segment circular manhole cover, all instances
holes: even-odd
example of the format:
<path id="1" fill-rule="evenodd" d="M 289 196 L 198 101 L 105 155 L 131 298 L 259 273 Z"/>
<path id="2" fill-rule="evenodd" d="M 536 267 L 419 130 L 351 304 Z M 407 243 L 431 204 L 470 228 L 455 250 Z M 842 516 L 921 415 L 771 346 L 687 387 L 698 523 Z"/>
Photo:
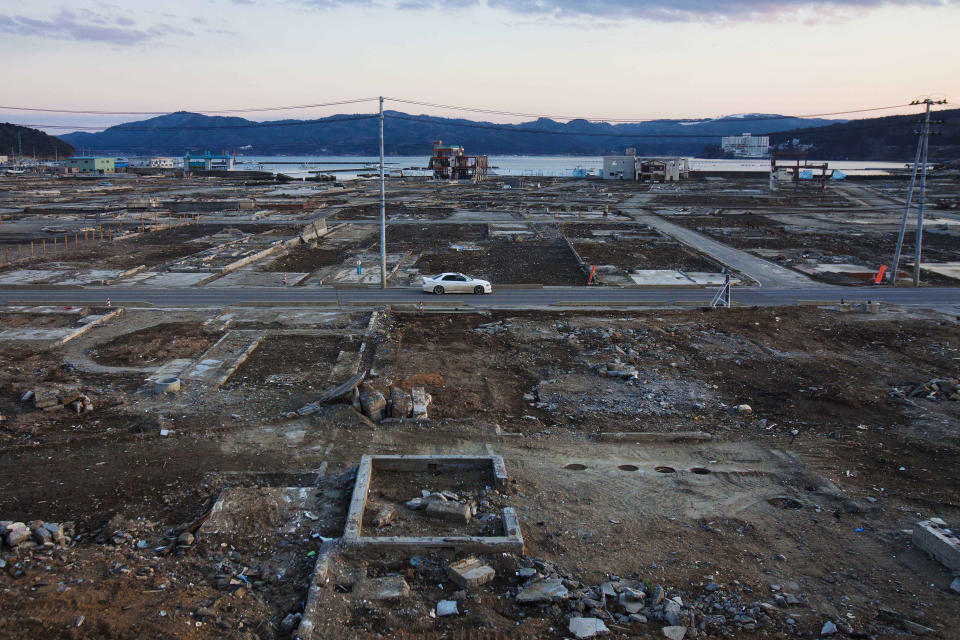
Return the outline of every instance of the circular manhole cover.
<path id="1" fill-rule="evenodd" d="M 690 469 L 691 473 L 699 475 L 707 475 L 711 473 L 710 469 L 703 467 L 694 467 Z"/>
<path id="2" fill-rule="evenodd" d="M 623 471 L 628 471 L 632 472 L 634 471 L 638 471 L 639 469 L 637 466 L 629 464 L 622 464 L 624 465 L 619 465 L 618 468 L 619 469 Z"/>
<path id="3" fill-rule="evenodd" d="M 578 463 L 572 463 L 565 466 L 565 469 L 579 471 L 586 470 L 588 466 Z"/>
<path id="4" fill-rule="evenodd" d="M 665 466 L 658 466 L 653 469 L 657 472 L 662 473 L 675 473 L 676 471 L 673 467 Z"/>

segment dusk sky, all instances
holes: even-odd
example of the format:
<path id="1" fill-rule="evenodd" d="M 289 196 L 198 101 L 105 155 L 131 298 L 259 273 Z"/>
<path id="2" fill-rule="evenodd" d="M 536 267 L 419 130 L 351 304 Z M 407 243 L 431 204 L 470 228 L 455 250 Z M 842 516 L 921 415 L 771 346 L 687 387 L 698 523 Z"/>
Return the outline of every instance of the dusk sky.
<path id="1" fill-rule="evenodd" d="M 960 100 L 960 49 L 955 40 L 960 21 L 960 0 L 782 0 L 172 0 L 165 2 L 67 3 L 60 0 L 0 1 L 0 36 L 5 59 L 3 104 L 13 106 L 130 111 L 212 110 L 304 104 L 381 95 L 538 114 L 608 118 L 707 117 L 746 112 L 805 114 L 902 104 L 923 96 Z M 150 116 L 106 116 L 0 111 L 0 120 L 26 124 L 106 125 Z M 374 111 L 375 103 L 342 107 L 243 115 L 256 120 Z M 390 109 L 454 116 L 457 112 L 388 103 Z M 482 116 L 493 121 L 521 121 L 522 117 Z"/>

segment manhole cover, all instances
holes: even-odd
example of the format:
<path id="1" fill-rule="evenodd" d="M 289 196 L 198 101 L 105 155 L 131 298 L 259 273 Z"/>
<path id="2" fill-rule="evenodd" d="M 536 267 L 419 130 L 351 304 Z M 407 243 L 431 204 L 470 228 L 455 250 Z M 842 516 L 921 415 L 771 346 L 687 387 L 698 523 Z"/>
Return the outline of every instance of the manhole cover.
<path id="1" fill-rule="evenodd" d="M 709 469 L 702 467 L 694 467 L 690 469 L 691 473 L 699 475 L 707 475 L 711 473 Z"/>
<path id="2" fill-rule="evenodd" d="M 638 471 L 639 469 L 637 466 L 628 464 L 623 464 L 625 465 L 619 465 L 618 468 L 619 469 L 623 471 L 628 471 L 632 472 L 634 471 Z"/>
<path id="3" fill-rule="evenodd" d="M 565 466 L 565 469 L 579 471 L 585 470 L 587 469 L 586 465 L 581 464 L 577 463 L 573 463 Z"/>
<path id="4" fill-rule="evenodd" d="M 796 499 L 791 497 L 784 497 L 772 497 L 767 500 L 768 504 L 781 509 L 800 509 L 804 507 L 803 503 Z"/>
<path id="5" fill-rule="evenodd" d="M 673 468 L 668 466 L 657 466 L 656 468 L 655 466 L 655 471 L 661 473 L 674 473 L 677 471 Z"/>

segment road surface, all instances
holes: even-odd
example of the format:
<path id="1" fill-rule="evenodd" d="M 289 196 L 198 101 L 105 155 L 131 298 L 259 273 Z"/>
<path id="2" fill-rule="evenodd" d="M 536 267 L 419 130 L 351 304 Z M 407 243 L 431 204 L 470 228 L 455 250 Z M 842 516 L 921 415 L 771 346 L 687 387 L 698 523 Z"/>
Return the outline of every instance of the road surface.
<path id="1" fill-rule="evenodd" d="M 421 301 L 427 306 L 470 306 L 478 308 L 529 309 L 570 306 L 611 307 L 684 304 L 689 305 L 708 305 L 715 291 L 708 289 L 672 288 L 643 289 L 602 287 L 497 288 L 489 295 L 449 295 L 439 296 L 423 293 L 417 288 L 250 287 L 214 289 L 208 288 L 162 288 L 109 286 L 81 288 L 0 288 L 0 304 L 61 305 L 103 305 L 109 297 L 113 305 L 144 303 L 160 307 L 186 307 L 195 306 L 319 304 L 362 306 L 394 304 L 414 305 Z M 960 305 L 960 288 L 854 287 L 828 286 L 810 287 L 738 287 L 733 290 L 733 301 L 742 305 L 774 306 L 791 305 L 803 302 L 878 301 L 903 305 L 941 306 Z"/>

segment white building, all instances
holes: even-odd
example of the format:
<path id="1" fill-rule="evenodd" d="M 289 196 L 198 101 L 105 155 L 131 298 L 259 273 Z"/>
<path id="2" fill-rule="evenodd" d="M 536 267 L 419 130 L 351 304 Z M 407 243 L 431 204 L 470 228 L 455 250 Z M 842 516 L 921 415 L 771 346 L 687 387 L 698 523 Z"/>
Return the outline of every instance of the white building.
<path id="1" fill-rule="evenodd" d="M 169 157 L 137 157 L 130 158 L 128 166 L 139 168 L 174 168 L 180 165 L 176 158 Z"/>
<path id="2" fill-rule="evenodd" d="M 606 180 L 636 180 L 636 157 L 633 155 L 623 155 L 621 156 L 604 156 L 603 177 Z"/>
<path id="3" fill-rule="evenodd" d="M 750 158 L 765 157 L 769 155 L 769 136 L 754 136 L 749 133 L 745 133 L 739 136 L 726 136 L 722 137 L 721 144 L 722 150 L 726 153 L 730 153 L 736 157 L 741 158 Z"/>

